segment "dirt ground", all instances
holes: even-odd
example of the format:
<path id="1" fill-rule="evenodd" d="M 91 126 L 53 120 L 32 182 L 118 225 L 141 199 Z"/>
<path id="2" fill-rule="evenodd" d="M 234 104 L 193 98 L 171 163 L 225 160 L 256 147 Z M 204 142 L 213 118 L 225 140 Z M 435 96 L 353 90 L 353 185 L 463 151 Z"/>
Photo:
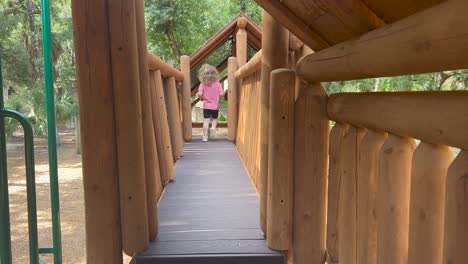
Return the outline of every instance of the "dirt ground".
<path id="1" fill-rule="evenodd" d="M 63 263 L 77 264 L 86 263 L 85 240 L 84 202 L 82 178 L 81 155 L 77 154 L 73 129 L 59 129 L 60 145 L 58 149 L 59 178 L 60 198 L 63 257 Z M 29 263 L 29 257 L 26 197 L 26 185 L 24 165 L 24 151 L 22 138 L 9 138 L 7 146 L 11 220 L 13 263 L 18 264 Z M 52 236 L 50 207 L 49 174 L 47 143 L 45 139 L 35 139 L 36 180 L 37 201 L 38 215 L 39 247 L 52 247 Z M 194 140 L 200 140 L 202 134 L 201 129 L 193 129 Z M 53 263 L 53 257 L 42 254 L 41 259 L 49 263 Z M 226 137 L 227 129 L 219 129 L 217 137 Z M 130 258 L 124 255 L 124 263 L 128 263 Z"/>

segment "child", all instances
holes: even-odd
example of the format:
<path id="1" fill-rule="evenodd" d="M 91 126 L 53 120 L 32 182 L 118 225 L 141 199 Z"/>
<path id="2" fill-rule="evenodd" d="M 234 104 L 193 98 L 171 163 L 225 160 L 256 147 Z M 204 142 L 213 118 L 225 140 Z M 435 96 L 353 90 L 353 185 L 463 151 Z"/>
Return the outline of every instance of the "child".
<path id="1" fill-rule="evenodd" d="M 216 135 L 217 118 L 218 118 L 220 96 L 223 96 L 224 91 L 218 79 L 218 73 L 216 68 L 208 64 L 204 64 L 199 71 L 199 76 L 200 84 L 198 92 L 198 95 L 203 102 L 204 105 L 203 108 L 204 121 L 203 126 L 203 141 L 206 142 L 208 141 L 208 134 L 210 120 L 212 122 L 212 126 L 211 135 L 214 136 Z"/>

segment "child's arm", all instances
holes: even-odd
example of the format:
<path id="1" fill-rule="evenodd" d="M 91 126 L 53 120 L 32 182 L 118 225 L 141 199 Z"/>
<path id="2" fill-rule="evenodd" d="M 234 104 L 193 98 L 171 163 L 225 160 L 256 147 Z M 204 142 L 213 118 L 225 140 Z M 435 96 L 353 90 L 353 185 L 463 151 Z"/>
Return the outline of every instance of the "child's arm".
<path id="1" fill-rule="evenodd" d="M 198 92 L 197 94 L 201 101 L 204 101 L 205 99 L 203 95 L 204 88 L 203 84 L 200 84 L 198 91 Z"/>

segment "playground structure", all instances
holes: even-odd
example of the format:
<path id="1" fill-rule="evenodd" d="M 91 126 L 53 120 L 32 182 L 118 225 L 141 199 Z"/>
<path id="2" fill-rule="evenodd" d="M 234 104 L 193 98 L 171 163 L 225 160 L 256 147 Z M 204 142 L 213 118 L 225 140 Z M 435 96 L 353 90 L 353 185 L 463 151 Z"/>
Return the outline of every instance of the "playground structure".
<path id="1" fill-rule="evenodd" d="M 320 82 L 364 79 L 468 68 L 468 55 L 464 50 L 468 43 L 468 2 L 463 0 L 395 1 L 360 0 L 332 1 L 255 0 L 265 9 L 260 40 L 248 33 L 257 32 L 245 17 L 239 16 L 223 31 L 214 37 L 194 56 L 182 56 L 180 69 L 172 68 L 147 50 L 143 6 L 143 0 L 127 1 L 85 0 L 72 2 L 79 87 L 87 236 L 87 263 L 122 263 L 122 251 L 137 258 L 158 235 L 158 202 L 166 185 L 175 179 L 174 164 L 183 154 L 184 143 L 192 140 L 191 106 L 194 89 L 189 72 L 221 45 L 225 36 L 236 36 L 234 56 L 228 59 L 228 140 L 234 142 L 260 197 L 260 226 L 271 249 L 284 252 L 291 263 L 361 263 L 457 264 L 468 263 L 468 204 L 467 113 L 468 92 L 345 93 L 328 96 Z M 248 61 L 247 44 L 257 45 L 258 53 Z M 462 149 L 455 159 L 450 147 Z"/>

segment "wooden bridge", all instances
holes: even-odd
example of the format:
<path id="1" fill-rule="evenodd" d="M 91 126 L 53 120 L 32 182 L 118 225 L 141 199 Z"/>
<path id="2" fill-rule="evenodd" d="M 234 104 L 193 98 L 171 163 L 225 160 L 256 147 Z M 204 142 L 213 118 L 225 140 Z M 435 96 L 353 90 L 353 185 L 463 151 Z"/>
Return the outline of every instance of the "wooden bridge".
<path id="1" fill-rule="evenodd" d="M 238 17 L 193 56 L 182 56 L 180 68 L 175 69 L 147 50 L 143 1 L 73 0 L 73 16 L 80 103 L 87 237 L 87 263 L 122 263 L 122 252 L 134 257 L 136 263 L 288 263 L 415 264 L 468 264 L 468 203 L 467 199 L 468 151 L 468 91 L 441 92 L 336 94 L 328 96 L 321 82 L 339 81 L 402 75 L 468 68 L 468 2 L 464 0 L 396 0 L 292 1 L 255 0 L 265 9 L 261 33 L 244 15 Z M 192 137 L 191 111 L 195 86 L 190 76 L 191 71 L 227 39 L 234 39 L 235 49 L 218 67 L 228 67 L 228 140 L 202 144 Z M 247 52 L 248 43 L 261 49 L 251 59 Z M 461 149 L 455 160 L 451 147 Z"/>

